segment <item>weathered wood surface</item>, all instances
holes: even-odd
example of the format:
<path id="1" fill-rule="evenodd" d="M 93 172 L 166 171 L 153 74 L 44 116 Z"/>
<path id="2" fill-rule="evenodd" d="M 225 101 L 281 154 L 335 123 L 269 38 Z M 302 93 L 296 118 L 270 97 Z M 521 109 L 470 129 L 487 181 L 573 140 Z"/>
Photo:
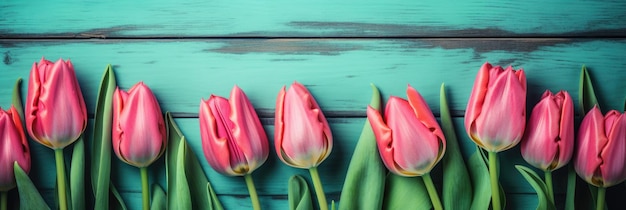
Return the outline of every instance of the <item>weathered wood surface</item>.
<path id="1" fill-rule="evenodd" d="M 348 163 L 365 119 L 365 107 L 370 98 L 370 82 L 381 88 L 384 100 L 391 95 L 403 96 L 408 83 L 423 94 L 433 111 L 438 115 L 439 85 L 445 82 L 463 154 L 467 157 L 474 151 L 474 145 L 465 135 L 462 122 L 465 108 L 476 72 L 483 62 L 525 68 L 528 80 L 528 108 L 532 107 L 545 89 L 566 90 L 577 100 L 580 67 L 584 64 L 588 66 L 604 110 L 623 108 L 626 95 L 626 15 L 626 1 L 523 1 L 494 4 L 480 1 L 448 2 L 400 1 L 385 2 L 371 1 L 346 1 L 339 3 L 332 1 L 296 2 L 283 0 L 266 2 L 230 1 L 138 1 L 116 2 L 84 1 L 0 1 L 0 106 L 8 107 L 14 82 L 18 77 L 27 78 L 32 64 L 43 56 L 51 60 L 61 58 L 73 60 L 89 113 L 93 113 L 99 81 L 106 64 L 113 64 L 120 87 L 125 89 L 142 80 L 154 90 L 164 110 L 172 111 L 224 205 L 228 209 L 251 208 L 243 179 L 223 176 L 212 170 L 206 162 L 201 149 L 197 116 L 200 99 L 207 98 L 212 94 L 227 96 L 233 85 L 237 84 L 245 91 L 261 116 L 269 136 L 273 136 L 273 117 L 278 89 L 296 80 L 306 85 L 314 95 L 331 123 L 336 145 L 328 160 L 319 167 L 329 200 L 338 199 Z M 306 171 L 288 167 L 278 160 L 272 150 L 269 161 L 253 174 L 265 209 L 287 209 L 287 179 L 293 174 L 308 175 Z M 517 147 L 502 154 L 502 182 L 507 192 L 507 207 L 511 209 L 535 209 L 537 199 L 532 189 L 513 168 L 513 164 L 525 164 Z M 54 176 L 41 176 L 54 171 L 51 150 L 31 142 L 33 158 L 33 180 L 51 204 L 54 199 Z M 123 164 L 114 157 L 114 171 L 112 177 L 131 209 L 138 209 L 141 205 L 139 175 L 135 169 Z M 562 201 L 565 185 L 565 171 L 555 173 L 557 202 Z M 161 161 L 152 170 L 152 178 L 164 185 L 163 165 Z"/>
<path id="2" fill-rule="evenodd" d="M 0 3 L 0 33 L 9 37 L 63 37 L 86 38 L 139 37 L 307 37 L 378 37 L 382 36 L 473 37 L 495 36 L 500 37 L 531 36 L 622 36 L 626 30 L 626 20 L 624 16 L 626 1 L 574 1 L 560 0 L 547 2 L 539 0 L 500 2 L 479 1 L 475 0 L 458 2 L 436 1 L 363 1 L 353 0 L 338 2 L 330 0 L 309 2 L 284 0 L 256 2 L 238 0 L 234 1 L 134 1 L 110 2 L 73 0 L 69 1 L 49 1 L 43 2 L 10 0 Z"/>

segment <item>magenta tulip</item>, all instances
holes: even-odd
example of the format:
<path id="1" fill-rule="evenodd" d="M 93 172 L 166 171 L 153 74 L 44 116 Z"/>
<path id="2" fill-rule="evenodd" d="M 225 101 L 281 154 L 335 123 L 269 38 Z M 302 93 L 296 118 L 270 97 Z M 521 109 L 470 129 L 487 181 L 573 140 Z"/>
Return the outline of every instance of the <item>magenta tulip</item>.
<path id="1" fill-rule="evenodd" d="M 552 171 L 562 167 L 568 163 L 572 156 L 574 148 L 574 119 L 573 103 L 569 93 L 565 91 L 561 91 L 556 94 L 552 94 L 549 90 L 546 90 L 541 99 L 533 109 L 527 126 L 526 133 L 521 143 L 521 152 L 524 159 L 530 164 L 545 171 Z"/>
<path id="2" fill-rule="evenodd" d="M 86 127 L 87 123 L 87 115 L 85 103 L 71 62 L 60 59 L 54 63 L 42 58 L 39 64 L 34 63 L 30 74 L 25 111 L 26 128 L 31 137 L 38 142 L 52 149 L 61 149 L 74 142 L 82 134 Z"/>
<path id="3" fill-rule="evenodd" d="M 492 67 L 490 63 L 485 63 L 478 72 L 467 107 L 465 115 L 465 127 L 468 134 L 473 141 L 479 146 L 490 152 L 497 152 L 506 150 L 513 147 L 518 144 L 524 133 L 526 118 L 526 77 L 523 70 L 514 70 L 510 66 L 504 70 L 500 66 Z"/>
<path id="4" fill-rule="evenodd" d="M 15 187 L 16 185 L 13 168 L 15 161 L 25 172 L 29 172 L 31 165 L 30 152 L 28 143 L 22 126 L 22 122 L 16 109 L 12 106 L 8 112 L 0 108 L 0 192 L 5 192 Z"/>
<path id="5" fill-rule="evenodd" d="M 595 105 L 586 115 L 582 121 L 578 132 L 577 151 L 574 163 L 577 174 L 589 183 L 598 187 L 604 188 L 612 186 L 620 183 L 626 179 L 626 114 L 613 110 L 610 111 L 603 117 L 599 108 Z"/>
<path id="6" fill-rule="evenodd" d="M 316 167 L 329 156 L 333 146 L 333 139 L 329 125 L 319 106 L 309 91 L 300 83 L 294 82 L 287 92 L 284 86 L 279 93 L 277 100 L 275 122 L 275 147 L 278 157 L 289 166 L 306 169 Z"/>
<path id="7" fill-rule="evenodd" d="M 268 139 L 254 108 L 243 91 L 239 87 L 235 86 L 232 90 L 230 96 L 230 100 L 222 97 L 213 95 L 207 100 L 201 101 L 199 113 L 199 117 L 202 142 L 205 156 L 209 164 L 217 171 L 223 174 L 234 176 L 241 176 L 251 173 L 265 162 L 268 158 L 269 150 Z"/>
<path id="8" fill-rule="evenodd" d="M 163 116 L 158 101 L 152 92 L 143 82 L 139 82 L 126 92 L 117 88 L 114 93 L 113 100 L 113 116 L 112 137 L 113 149 L 118 158 L 128 164 L 141 168 L 147 167 L 157 159 L 164 153 L 167 143 L 167 138 Z"/>
<path id="9" fill-rule="evenodd" d="M 391 96 L 386 105 L 384 113 L 384 117 L 374 108 L 368 107 L 367 112 L 367 116 L 376 137 L 377 142 L 380 155 L 383 162 L 390 171 L 398 175 L 410 177 L 415 176 L 421 176 L 430 172 L 433 167 L 441 160 L 445 152 L 446 146 L 446 140 L 440 127 L 427 104 L 420 94 L 413 88 L 409 86 L 407 90 L 408 101 L 399 97 Z"/>

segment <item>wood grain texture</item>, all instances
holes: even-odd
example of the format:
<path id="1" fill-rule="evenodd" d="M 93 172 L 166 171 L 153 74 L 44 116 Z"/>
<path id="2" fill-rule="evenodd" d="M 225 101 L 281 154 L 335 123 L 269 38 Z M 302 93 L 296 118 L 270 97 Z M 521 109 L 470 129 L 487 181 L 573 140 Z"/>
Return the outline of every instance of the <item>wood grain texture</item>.
<path id="1" fill-rule="evenodd" d="M 626 61 L 622 58 L 626 53 L 626 39 L 597 40 L 577 39 L 362 39 L 354 40 L 332 39 L 212 39 L 207 40 L 161 40 L 157 41 L 129 40 L 104 40 L 68 41 L 48 40 L 39 41 L 25 40 L 0 40 L 0 53 L 4 53 L 4 63 L 0 63 L 0 85 L 0 95 L 11 95 L 13 81 L 18 77 L 27 78 L 33 63 L 43 56 L 52 60 L 63 58 L 72 60 L 87 103 L 89 113 L 93 112 L 99 80 L 106 65 L 111 62 L 118 77 L 118 85 L 125 90 L 141 80 L 151 87 L 161 102 L 163 110 L 174 112 L 178 117 L 196 117 L 200 100 L 214 94 L 226 96 L 235 83 L 246 92 L 262 117 L 273 117 L 276 96 L 280 88 L 297 80 L 309 88 L 325 111 L 331 116 L 345 117 L 365 117 L 365 105 L 369 100 L 369 84 L 374 83 L 380 87 L 384 98 L 393 95 L 404 96 L 407 83 L 411 85 L 423 94 L 427 101 L 437 102 L 440 83 L 446 83 L 450 90 L 451 108 L 456 117 L 463 114 L 476 73 L 485 60 L 497 65 L 512 65 L 516 68 L 525 68 L 528 80 L 528 103 L 534 104 L 546 88 L 555 91 L 563 88 L 576 97 L 578 90 L 578 80 L 581 67 L 584 63 L 590 70 L 601 103 L 607 108 L 621 109 L 626 91 L 626 74 L 618 73 L 626 68 Z M 10 104 L 10 97 L 0 97 L 0 104 Z M 439 108 L 438 103 L 430 103 L 431 107 L 436 113 Z"/>
<path id="2" fill-rule="evenodd" d="M 439 86 L 445 82 L 463 157 L 467 158 L 474 152 L 475 146 L 466 136 L 463 127 L 463 116 L 476 73 L 483 62 L 525 69 L 528 81 L 528 110 L 536 103 L 545 89 L 568 91 L 577 102 L 579 73 L 583 64 L 588 67 L 603 109 L 623 109 L 626 92 L 626 2 L 614 0 L 596 1 L 545 1 L 535 0 L 497 3 L 474 0 L 459 2 L 433 1 L 311 1 L 215 1 L 193 0 L 118 1 L 70 0 L 32 1 L 0 0 L 0 106 L 9 107 L 14 82 L 19 77 L 24 78 L 23 93 L 25 98 L 28 75 L 32 65 L 43 56 L 53 61 L 59 58 L 72 59 L 91 116 L 94 110 L 97 89 L 106 64 L 112 64 L 121 88 L 126 89 L 143 80 L 156 94 L 164 111 L 172 111 L 226 209 L 251 209 L 243 178 L 222 176 L 209 167 L 202 152 L 197 115 L 199 102 L 213 94 L 226 96 L 235 83 L 245 91 L 259 114 L 272 144 L 275 99 L 280 88 L 297 80 L 310 89 L 330 121 L 335 140 L 335 147 L 329 158 L 319 167 L 329 201 L 339 199 L 346 170 L 365 119 L 365 108 L 371 94 L 369 83 L 379 86 L 385 100 L 392 95 L 404 97 L 407 83 L 419 90 L 438 117 Z M 271 150 L 269 159 L 254 175 L 264 209 L 287 209 L 287 179 L 294 174 L 301 174 L 310 181 L 308 171 L 287 167 Z M 507 193 L 507 209 L 534 209 L 538 198 L 514 168 L 515 164 L 525 164 L 517 147 L 500 154 L 502 168 L 501 181 Z M 45 175 L 54 172 L 53 151 L 30 141 L 33 158 L 31 176 L 49 204 L 54 203 L 54 177 Z M 112 178 L 130 209 L 140 209 L 141 201 L 138 170 L 122 163 L 113 155 Z M 554 173 L 557 208 L 563 208 L 566 175 L 564 169 Z M 609 209 L 626 205 L 623 184 L 608 191 Z M 151 179 L 165 187 L 164 161 L 160 160 L 151 169 Z M 437 167 L 432 174 L 439 190 L 442 171 Z"/>
<path id="3" fill-rule="evenodd" d="M 10 0 L 0 2 L 0 37 L 52 37 L 85 38 L 146 37 L 391 37 L 506 37 L 547 36 L 624 36 L 626 31 L 626 19 L 622 11 L 626 11 L 626 1 L 571 1 L 561 0 L 548 2 L 539 0 L 517 1 L 498 3 L 475 0 L 459 2 L 433 1 L 359 1 L 353 0 L 339 2 L 328 0 L 310 2 L 281 0 L 265 2 L 233 1 L 204 1 L 200 0 L 172 1 L 133 1 L 111 2 L 74 0 L 70 1 L 50 1 L 40 2 Z"/>

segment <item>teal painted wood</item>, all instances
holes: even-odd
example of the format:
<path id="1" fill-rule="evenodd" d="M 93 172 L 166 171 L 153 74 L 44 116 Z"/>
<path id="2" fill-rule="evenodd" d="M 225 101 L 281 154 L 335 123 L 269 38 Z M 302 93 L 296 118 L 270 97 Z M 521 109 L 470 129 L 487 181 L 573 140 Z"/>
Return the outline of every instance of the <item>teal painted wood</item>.
<path id="1" fill-rule="evenodd" d="M 17 77 L 27 78 L 33 63 L 45 55 L 47 59 L 70 58 L 73 62 L 86 99 L 89 112 L 93 112 L 98 84 L 105 66 L 111 62 L 118 77 L 118 84 L 125 89 L 142 80 L 152 88 L 162 104 L 163 110 L 172 111 L 180 116 L 193 117 L 197 116 L 199 100 L 213 94 L 226 96 L 235 83 L 247 92 L 252 102 L 264 117 L 273 117 L 276 96 L 280 88 L 296 80 L 306 85 L 316 97 L 324 110 L 331 116 L 365 116 L 365 106 L 369 101 L 369 83 L 375 83 L 380 87 L 385 99 L 390 95 L 405 95 L 406 84 L 410 84 L 420 91 L 428 101 L 438 102 L 440 84 L 445 82 L 449 88 L 452 100 L 451 107 L 457 117 L 462 115 L 477 71 L 485 61 L 525 69 L 528 80 L 528 104 L 536 102 L 545 89 L 559 90 L 564 89 L 577 97 L 579 73 L 582 65 L 586 64 L 596 85 L 596 90 L 605 109 L 621 109 L 626 95 L 626 74 L 621 73 L 625 68 L 626 40 L 548 39 L 402 39 L 380 40 L 376 39 L 354 40 L 322 39 L 268 39 L 168 40 L 149 41 L 135 40 L 91 40 L 85 41 L 63 40 L 0 40 L 0 53 L 4 53 L 4 62 L 0 64 L 0 96 L 10 96 L 12 85 Z M 10 97 L 0 97 L 0 104 L 10 104 Z M 439 106 L 435 103 L 431 108 L 437 112 Z"/>
<path id="2" fill-rule="evenodd" d="M 9 0 L 0 2 L 0 37 L 22 37 L 27 36 L 42 37 L 99 38 L 109 37 L 207 37 L 247 37 L 251 36 L 292 37 L 354 37 L 404 36 L 457 37 L 461 36 L 478 37 L 545 36 L 623 36 L 626 31 L 626 19 L 622 17 L 626 9 L 626 1 L 548 1 L 534 0 L 497 3 L 477 0 L 458 2 L 436 1 L 345 1 L 339 2 L 328 0 L 307 2 L 282 0 L 266 2 L 234 1 L 205 1 L 199 0 L 177 1 L 132 1 L 112 2 L 90 1 L 27 1 Z"/>

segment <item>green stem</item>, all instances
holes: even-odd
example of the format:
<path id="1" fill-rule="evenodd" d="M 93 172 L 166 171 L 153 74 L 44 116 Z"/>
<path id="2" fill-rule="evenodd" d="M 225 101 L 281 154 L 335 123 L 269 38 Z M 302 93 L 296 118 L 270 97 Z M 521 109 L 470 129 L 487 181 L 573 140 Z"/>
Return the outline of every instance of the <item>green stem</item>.
<path id="1" fill-rule="evenodd" d="M 546 172 L 545 170 L 545 182 L 547 187 L 548 195 L 549 198 L 552 203 L 554 203 L 554 196 L 553 185 L 553 181 L 551 171 L 547 170 Z"/>
<path id="2" fill-rule="evenodd" d="M 489 162 L 489 169 L 491 184 L 492 200 L 492 204 L 493 210 L 501 210 L 500 197 L 499 193 L 499 189 L 497 165 L 497 152 L 490 152 L 492 151 L 488 152 Z"/>
<path id="3" fill-rule="evenodd" d="M 6 191 L 1 191 L 0 194 L 1 194 L 0 197 L 0 210 L 7 210 L 8 204 L 8 192 Z"/>
<path id="4" fill-rule="evenodd" d="M 605 208 L 605 196 L 606 188 L 604 187 L 598 187 L 597 197 L 596 210 L 604 210 Z"/>
<path id="5" fill-rule="evenodd" d="M 314 167 L 309 169 L 309 171 L 311 175 L 313 183 L 316 193 L 320 209 L 321 210 L 328 210 L 328 206 L 324 192 L 322 185 L 317 168 L 318 167 Z"/>
<path id="6" fill-rule="evenodd" d="M 143 210 L 149 210 L 150 206 L 149 195 L 150 197 L 149 193 L 148 174 L 147 167 L 141 167 L 140 169 L 142 188 L 142 196 Z"/>
<path id="7" fill-rule="evenodd" d="M 422 175 L 422 177 L 424 182 L 431 200 L 431 202 L 434 208 L 434 210 L 441 210 L 443 209 L 437 192 L 433 182 L 429 173 Z"/>
<path id="8" fill-rule="evenodd" d="M 67 210 L 68 208 L 67 204 L 66 183 L 65 166 L 64 159 L 63 150 L 61 147 L 60 149 L 56 149 L 54 150 L 55 154 L 56 165 L 57 177 L 58 191 L 59 205 L 59 209 L 62 210 Z"/>
<path id="9" fill-rule="evenodd" d="M 254 210 L 261 210 L 260 203 L 256 189 L 252 178 L 251 174 L 245 174 L 244 177 L 250 196 L 252 204 Z"/>

